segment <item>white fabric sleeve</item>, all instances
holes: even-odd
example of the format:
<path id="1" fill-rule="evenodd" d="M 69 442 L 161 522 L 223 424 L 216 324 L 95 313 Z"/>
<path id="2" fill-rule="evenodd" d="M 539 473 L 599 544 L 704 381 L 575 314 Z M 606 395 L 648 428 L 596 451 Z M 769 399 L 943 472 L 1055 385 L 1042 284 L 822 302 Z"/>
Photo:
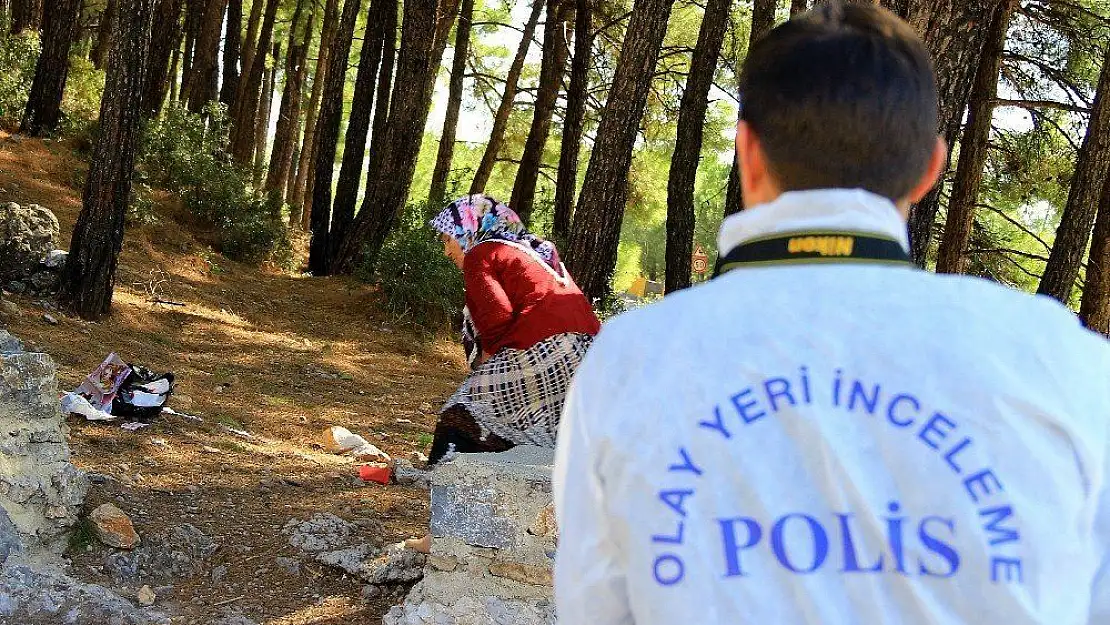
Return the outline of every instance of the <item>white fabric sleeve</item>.
<path id="1" fill-rule="evenodd" d="M 562 625 L 630 625 L 634 623 L 628 599 L 624 574 L 618 559 L 619 552 L 611 539 L 605 507 L 604 481 L 598 470 L 604 445 L 589 436 L 590 424 L 600 417 L 599 408 L 592 400 L 591 388 L 604 383 L 593 374 L 596 368 L 588 366 L 593 359 L 588 356 L 570 390 L 560 425 L 553 479 L 554 494 L 559 533 L 555 570 L 555 590 L 558 622 Z"/>
<path id="2" fill-rule="evenodd" d="M 1089 621 L 1090 625 L 1104 625 L 1110 622 L 1110 432 L 1105 433 L 1101 472 L 1095 476 L 1094 491 L 1097 497 L 1093 530 L 1094 540 L 1094 550 L 1097 564 L 1091 590 L 1092 591 Z M 1103 386 L 1103 402 L 1095 407 L 1096 419 L 1103 422 L 1110 416 L 1110 394 L 1106 390 L 1107 386 Z M 1110 357 L 1102 359 L 1109 364 L 1099 369 L 1103 372 L 1110 373 Z M 1105 376 L 1097 376 L 1103 380 Z M 1103 353 L 1110 353 L 1109 349 Z"/>

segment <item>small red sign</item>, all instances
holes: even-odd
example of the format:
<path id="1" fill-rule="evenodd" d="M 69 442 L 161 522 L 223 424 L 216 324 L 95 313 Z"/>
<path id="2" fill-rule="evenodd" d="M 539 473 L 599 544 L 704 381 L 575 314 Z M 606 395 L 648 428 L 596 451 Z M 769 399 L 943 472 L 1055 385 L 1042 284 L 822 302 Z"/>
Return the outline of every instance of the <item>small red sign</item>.
<path id="1" fill-rule="evenodd" d="M 692 268 L 694 272 L 700 275 L 707 273 L 708 269 L 708 256 L 701 245 L 697 245 L 692 257 Z"/>

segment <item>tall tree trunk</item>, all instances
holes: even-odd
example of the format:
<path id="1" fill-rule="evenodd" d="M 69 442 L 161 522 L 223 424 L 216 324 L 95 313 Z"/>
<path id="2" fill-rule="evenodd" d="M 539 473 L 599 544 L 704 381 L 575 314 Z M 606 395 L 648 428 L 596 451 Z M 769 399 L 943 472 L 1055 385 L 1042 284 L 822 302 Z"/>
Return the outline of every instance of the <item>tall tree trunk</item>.
<path id="1" fill-rule="evenodd" d="M 40 136 L 55 129 L 60 121 L 60 107 L 69 69 L 69 52 L 76 33 L 76 28 L 81 8 L 81 0 L 56 0 L 50 11 L 46 12 L 43 25 L 42 46 L 21 127 L 23 133 L 33 136 Z"/>
<path id="2" fill-rule="evenodd" d="M 791 0 L 790 11 L 791 17 L 795 16 L 808 10 L 808 0 Z"/>
<path id="3" fill-rule="evenodd" d="M 958 139 L 974 78 L 990 29 L 983 26 L 989 24 L 998 7 L 1008 0 L 885 0 L 883 3 L 907 20 L 922 37 L 932 56 L 936 72 L 940 105 L 940 132 L 950 146 Z M 912 257 L 917 264 L 924 267 L 931 242 L 943 184 L 939 184 L 913 208 L 909 222 Z"/>
<path id="4" fill-rule="evenodd" d="M 203 15 L 202 25 L 195 43 L 195 51 L 191 69 L 193 75 L 189 81 L 189 92 L 185 94 L 188 110 L 193 113 L 200 113 L 211 99 L 215 91 L 218 78 L 218 58 L 220 38 L 224 12 L 228 0 L 207 0 Z"/>
<path id="5" fill-rule="evenodd" d="M 222 64 L 223 76 L 220 92 L 220 102 L 230 109 L 235 103 L 239 89 L 240 73 L 238 64 L 241 57 L 243 8 L 242 4 L 243 0 L 229 0 L 228 4 Z"/>
<path id="6" fill-rule="evenodd" d="M 274 43 L 272 57 L 274 61 L 266 72 L 262 88 L 262 100 L 259 108 L 258 121 L 255 132 L 255 148 L 254 163 L 255 187 L 261 186 L 264 173 L 263 167 L 266 158 L 268 146 L 268 139 L 275 86 L 277 78 L 277 60 L 281 56 L 281 43 Z"/>
<path id="7" fill-rule="evenodd" d="M 367 28 L 361 50 L 351 109 L 346 130 L 343 157 L 336 189 L 329 235 L 329 264 L 354 218 L 355 208 L 363 170 L 366 146 L 385 37 L 386 11 L 396 11 L 389 4 L 395 4 L 395 0 L 371 0 L 368 10 Z M 395 38 L 395 32 L 389 35 Z"/>
<path id="8" fill-rule="evenodd" d="M 236 162 L 248 166 L 252 161 L 255 148 L 255 122 L 260 103 L 261 89 L 265 69 L 266 59 L 271 48 L 274 24 L 280 0 L 267 0 L 265 12 L 257 46 L 257 52 L 253 56 L 253 61 L 240 90 L 233 122 L 231 153 Z"/>
<path id="9" fill-rule="evenodd" d="M 332 187 L 338 141 L 343 111 L 343 99 L 347 66 L 356 21 L 361 8 L 361 0 L 345 0 L 338 28 L 332 40 L 328 54 L 330 63 L 318 118 L 314 146 L 314 181 L 311 212 L 311 236 L 309 254 L 309 271 L 315 275 L 326 275 L 330 259 L 329 237 L 331 221 Z"/>
<path id="10" fill-rule="evenodd" d="M 293 194 L 290 199 L 293 209 L 300 217 L 300 227 L 308 231 L 310 212 L 310 207 L 306 207 L 306 198 L 310 198 L 309 181 L 312 172 L 313 150 L 318 114 L 328 71 L 330 43 L 338 20 L 338 0 L 327 0 L 321 34 L 321 38 L 312 86 L 312 91 L 305 117 L 305 123 L 299 161 L 296 165 L 296 175 Z"/>
<path id="11" fill-rule="evenodd" d="M 628 177 L 632 162 L 632 154 L 650 87 L 650 81 L 643 78 L 654 73 L 674 0 L 636 0 L 621 50 L 609 96 L 599 126 L 583 187 L 568 250 L 568 268 L 589 298 L 606 296 L 610 289 L 610 280 L 616 265 L 620 231 L 628 195 Z"/>
<path id="12" fill-rule="evenodd" d="M 998 7 L 989 27 L 990 31 L 976 75 L 970 100 L 969 114 L 960 145 L 960 153 L 944 231 L 937 258 L 936 269 L 937 273 L 965 273 L 967 268 L 967 249 L 970 238 L 987 154 L 998 81 L 1007 34 L 1013 10 L 1016 6 L 1016 0 L 1009 0 Z"/>
<path id="13" fill-rule="evenodd" d="M 1080 317 L 1088 328 L 1110 338 L 1110 184 L 1104 184 L 1092 241 L 1084 288 L 1081 302 Z"/>
<path id="14" fill-rule="evenodd" d="M 389 116 L 393 79 L 397 50 L 397 34 L 399 23 L 399 16 L 400 4 L 397 0 L 386 0 L 382 57 L 378 77 L 377 96 L 371 133 L 373 140 L 370 148 L 371 160 L 380 145 L 379 138 L 384 142 L 385 136 L 385 131 Z"/>
<path id="15" fill-rule="evenodd" d="M 43 25 L 44 11 L 44 5 L 43 0 L 14 0 L 11 11 L 12 18 L 11 25 L 11 33 L 19 33 L 26 29 L 36 30 L 40 30 Z"/>
<path id="16" fill-rule="evenodd" d="M 532 11 L 523 31 L 522 39 L 507 75 L 503 97 L 495 116 L 492 132 L 470 188 L 470 194 L 483 193 L 497 161 L 498 154 L 503 143 L 510 115 L 513 109 L 520 79 L 528 52 L 543 9 L 544 0 L 533 0 Z"/>
<path id="17" fill-rule="evenodd" d="M 185 35 L 183 27 L 179 35 L 173 50 L 173 54 L 171 60 L 170 72 L 168 78 L 168 83 L 169 93 L 168 97 L 171 102 L 177 102 L 179 94 L 179 69 L 181 64 L 182 54 L 182 47 Z M 157 104 L 157 109 L 160 109 L 165 97 Z"/>
<path id="18" fill-rule="evenodd" d="M 668 184 L 668 201 L 665 286 L 665 292 L 670 293 L 690 286 L 695 223 L 694 195 L 697 171 L 703 144 L 703 129 L 710 90 L 723 43 L 731 1 L 727 0 L 708 0 L 680 107 L 675 147 L 672 158 Z"/>
<path id="19" fill-rule="evenodd" d="M 315 13 L 315 2 L 311 0 L 298 0 L 290 29 L 287 57 L 285 67 L 285 84 L 279 108 L 279 114 L 266 184 L 266 189 L 272 194 L 277 193 L 283 200 L 286 195 L 286 189 L 289 184 L 294 151 L 299 139 L 298 127 L 303 88 L 307 63 L 307 51 L 311 45 Z M 306 2 L 310 5 L 310 12 L 305 25 L 301 27 L 301 17 Z"/>
<path id="20" fill-rule="evenodd" d="M 259 33 L 262 19 L 262 11 L 265 4 L 265 0 L 251 0 L 251 10 L 248 20 L 246 38 L 241 41 L 241 67 L 239 91 L 243 91 L 246 85 L 242 82 L 243 75 L 249 72 L 250 68 L 253 64 L 254 56 L 257 49 Z M 236 103 L 242 95 L 237 93 L 235 97 Z"/>
<path id="21" fill-rule="evenodd" d="M 753 0 L 752 24 L 749 39 L 748 49 L 750 50 L 756 42 L 773 29 L 778 0 Z M 724 215 L 729 216 L 744 209 L 742 190 L 739 176 L 738 161 L 734 150 L 734 158 L 727 183 Z"/>
<path id="22" fill-rule="evenodd" d="M 364 251 L 370 264 L 374 263 L 396 218 L 408 199 L 429 111 L 441 52 L 458 8 L 458 0 L 407 0 L 404 4 L 402 43 L 397 61 L 397 73 L 390 105 L 390 115 L 381 149 L 389 156 L 370 160 L 372 165 L 378 164 L 378 171 L 369 171 L 366 195 L 362 206 L 349 232 L 339 246 L 331 269 L 331 273 L 349 273 Z"/>
<path id="23" fill-rule="evenodd" d="M 172 69 L 168 67 L 173 54 L 179 55 L 179 50 L 182 33 L 180 22 L 182 0 L 157 0 L 154 11 L 155 17 L 153 24 L 148 55 L 148 67 L 142 103 L 144 114 L 149 117 L 158 116 L 166 96 L 167 80 L 176 82 L 176 55 Z"/>
<path id="24" fill-rule="evenodd" d="M 141 100 L 144 89 L 146 62 L 152 23 L 154 0 L 120 0 L 115 40 L 110 56 L 100 112 L 100 133 L 94 151 L 84 191 L 83 206 L 73 231 L 69 255 L 61 283 L 60 298 L 61 302 L 85 319 L 97 319 L 110 311 L 119 254 L 122 246 L 126 212 L 130 195 L 142 107 L 137 105 Z"/>
<path id="25" fill-rule="evenodd" d="M 193 58 L 196 52 L 196 43 L 206 4 L 206 0 L 186 0 L 184 46 L 179 94 L 177 99 L 185 103 L 192 74 L 192 68 Z"/>
<path id="26" fill-rule="evenodd" d="M 1095 220 L 1098 203 L 1110 171 L 1110 46 L 1107 46 L 1086 135 L 1078 156 L 1068 198 L 1039 288 L 1038 293 L 1050 296 L 1064 303 L 1068 303 Z"/>
<path id="27" fill-rule="evenodd" d="M 99 70 L 103 70 L 106 64 L 107 58 L 111 45 L 112 25 L 115 20 L 115 15 L 117 8 L 118 0 L 107 0 L 105 8 L 100 17 L 100 22 L 97 31 L 97 36 L 95 46 L 93 49 L 92 60 L 94 67 Z"/>
<path id="28" fill-rule="evenodd" d="M 511 205 L 525 223 L 530 223 L 534 206 L 535 192 L 554 113 L 560 90 L 569 52 L 566 41 L 564 27 L 568 14 L 568 9 L 574 7 L 570 2 L 563 0 L 548 0 L 547 18 L 544 37 L 540 79 L 537 91 L 532 123 L 526 141 L 511 196 Z"/>
<path id="29" fill-rule="evenodd" d="M 570 83 L 567 90 L 567 109 L 562 130 L 560 157 L 554 202 L 553 236 L 560 243 L 569 240 L 578 175 L 579 161 L 589 84 L 589 73 L 593 40 L 592 21 L 592 0 L 575 0 L 575 46 L 571 69 Z"/>
<path id="30" fill-rule="evenodd" d="M 437 153 L 436 163 L 433 171 L 429 194 L 429 203 L 432 207 L 441 205 L 445 199 L 447 179 L 452 165 L 458 122 L 462 100 L 467 58 L 469 54 L 469 47 L 474 5 L 474 0 L 462 0 L 454 48 L 446 114 Z"/>

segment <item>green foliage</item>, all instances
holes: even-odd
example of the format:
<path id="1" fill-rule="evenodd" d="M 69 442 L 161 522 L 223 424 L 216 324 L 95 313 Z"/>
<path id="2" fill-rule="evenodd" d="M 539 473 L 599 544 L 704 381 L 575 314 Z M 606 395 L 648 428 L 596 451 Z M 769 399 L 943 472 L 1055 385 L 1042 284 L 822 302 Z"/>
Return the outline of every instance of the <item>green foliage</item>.
<path id="1" fill-rule="evenodd" d="M 21 115 L 26 105 L 40 49 L 38 33 L 28 30 L 16 35 L 9 35 L 6 23 L 0 31 L 0 120 L 16 121 Z"/>
<path id="2" fill-rule="evenodd" d="M 98 118 L 104 87 L 105 73 L 96 69 L 88 59 L 79 55 L 70 55 L 70 67 L 66 82 L 66 86 L 62 103 L 62 109 L 66 123 L 73 125 L 92 122 Z"/>
<path id="3" fill-rule="evenodd" d="M 179 194 L 192 213 L 218 229 L 221 253 L 234 260 L 254 263 L 271 262 L 288 269 L 293 261 L 290 239 L 284 222 L 280 202 L 261 196 L 252 186 L 250 174 L 232 162 L 228 153 L 228 125 L 226 113 L 220 105 L 213 103 L 207 110 L 207 124 L 204 116 L 194 115 L 175 105 L 168 107 L 161 118 L 150 123 L 145 130 L 140 160 L 142 170 L 152 183 Z"/>
<path id="4" fill-rule="evenodd" d="M 132 192 L 126 217 L 128 226 L 138 226 L 156 223 L 158 219 L 155 209 L 155 204 L 151 188 L 141 181 L 133 186 Z"/>
<path id="5" fill-rule="evenodd" d="M 436 234 L 425 222 L 429 209 L 425 204 L 413 204 L 408 207 L 405 214 L 386 242 L 378 257 L 375 270 L 365 266 L 359 272 L 360 278 L 377 284 L 385 298 L 384 309 L 395 318 L 406 320 L 418 326 L 434 331 L 448 329 L 464 304 L 464 290 L 461 272 L 444 254 L 443 247 Z"/>

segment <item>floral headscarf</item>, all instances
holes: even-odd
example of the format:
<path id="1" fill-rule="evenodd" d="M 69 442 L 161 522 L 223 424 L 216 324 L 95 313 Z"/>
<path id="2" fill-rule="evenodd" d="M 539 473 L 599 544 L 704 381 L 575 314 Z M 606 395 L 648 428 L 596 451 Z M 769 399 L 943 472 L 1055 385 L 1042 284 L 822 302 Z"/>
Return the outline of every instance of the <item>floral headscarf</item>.
<path id="1" fill-rule="evenodd" d="M 452 237 L 458 241 L 465 254 L 480 243 L 492 240 L 501 240 L 526 246 L 536 253 L 557 275 L 563 276 L 564 272 L 556 247 L 550 242 L 529 232 L 517 214 L 508 206 L 482 194 L 475 194 L 458 199 L 446 207 L 430 224 L 437 231 Z"/>

